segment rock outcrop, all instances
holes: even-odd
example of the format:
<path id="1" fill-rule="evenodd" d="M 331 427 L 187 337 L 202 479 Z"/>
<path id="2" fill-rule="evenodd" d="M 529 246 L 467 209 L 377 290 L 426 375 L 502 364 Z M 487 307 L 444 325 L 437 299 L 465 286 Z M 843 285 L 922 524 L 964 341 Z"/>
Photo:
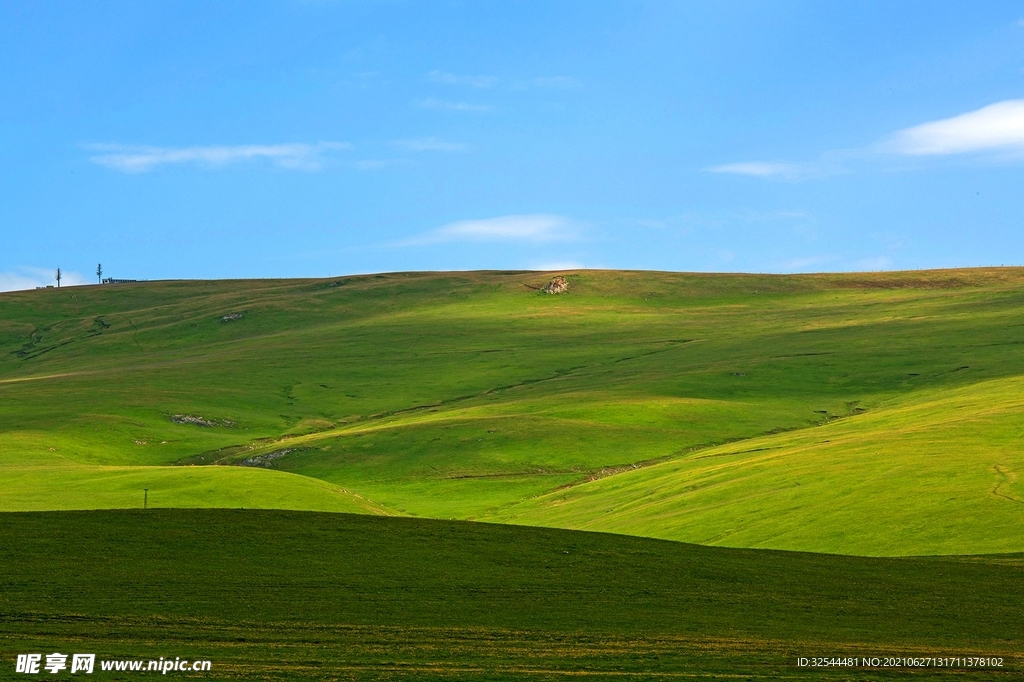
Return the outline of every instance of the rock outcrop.
<path id="1" fill-rule="evenodd" d="M 546 293 L 551 294 L 560 294 L 566 292 L 569 288 L 567 279 L 562 276 L 557 276 L 552 279 L 549 282 L 542 290 Z"/>

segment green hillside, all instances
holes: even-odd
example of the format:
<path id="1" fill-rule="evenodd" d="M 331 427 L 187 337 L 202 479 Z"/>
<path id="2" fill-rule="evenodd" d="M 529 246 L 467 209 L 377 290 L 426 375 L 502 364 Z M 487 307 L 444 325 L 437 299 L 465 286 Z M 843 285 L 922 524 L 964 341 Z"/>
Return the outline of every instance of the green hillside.
<path id="1" fill-rule="evenodd" d="M 1024 551 L 1024 409 L 1024 270 L 1003 268 L 903 273 L 781 276 L 572 271 L 567 294 L 540 293 L 550 273 L 404 273 L 335 279 L 141 283 L 0 294 L 0 476 L 0 510 L 32 510 L 139 506 L 147 486 L 152 506 L 271 507 L 473 519 L 605 530 L 713 544 L 882 555 Z"/>
<path id="2" fill-rule="evenodd" d="M 164 679 L 263 680 L 551 680 L 583 677 L 596 680 L 703 679 L 883 680 L 888 679 L 1015 679 L 1024 669 L 1019 644 L 1024 635 L 1021 583 L 1024 556 L 871 558 L 706 547 L 625 536 L 432 520 L 274 511 L 194 510 L 128 511 L 0 514 L 0 679 L 30 679 L 13 671 L 15 654 L 33 652 L 96 653 L 96 680 L 146 679 L 154 675 L 101 672 L 99 660 L 176 658 L 212 661 L 210 674 L 171 673 Z M 800 668 L 798 657 L 942 658 L 970 656 L 1001 659 L 1002 666 L 938 668 Z"/>
<path id="3" fill-rule="evenodd" d="M 1024 485 L 1015 473 L 1024 469 L 1024 378 L 1012 377 L 941 391 L 925 391 L 855 418 L 839 420 L 818 427 L 752 439 L 704 450 L 685 457 L 542 495 L 492 515 L 493 520 L 630 533 L 709 544 L 881 555 L 950 554 L 962 551 L 1017 551 L 1024 540 Z"/>

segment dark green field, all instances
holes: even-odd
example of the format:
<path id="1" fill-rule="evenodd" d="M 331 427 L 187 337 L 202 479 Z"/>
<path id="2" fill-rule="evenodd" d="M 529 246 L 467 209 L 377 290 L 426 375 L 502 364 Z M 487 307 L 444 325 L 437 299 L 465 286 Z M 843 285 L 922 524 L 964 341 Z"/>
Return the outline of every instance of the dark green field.
<path id="1" fill-rule="evenodd" d="M 624 536 L 458 522 L 278 511 L 159 510 L 0 514 L 0 653 L 9 661 L 18 652 L 92 652 L 102 659 L 176 657 L 212 660 L 214 672 L 203 679 L 601 679 L 711 678 L 717 679 L 1012 679 L 1024 673 L 1018 647 L 1024 635 L 1024 556 L 961 558 L 871 558 L 707 547 Z M 967 656 L 1003 656 L 1005 668 L 979 671 L 808 670 L 796 666 L 798 656 Z M 96 672 L 97 679 L 130 679 L 122 675 Z M 19 679 L 5 664 L 2 679 Z"/>

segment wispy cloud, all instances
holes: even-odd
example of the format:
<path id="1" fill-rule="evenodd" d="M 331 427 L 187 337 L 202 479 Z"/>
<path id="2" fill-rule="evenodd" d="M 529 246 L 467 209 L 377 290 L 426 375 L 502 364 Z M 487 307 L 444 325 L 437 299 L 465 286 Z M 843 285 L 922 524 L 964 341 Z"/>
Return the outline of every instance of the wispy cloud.
<path id="1" fill-rule="evenodd" d="M 893 269 L 894 263 L 892 258 L 885 256 L 880 256 L 861 259 L 853 262 L 851 266 L 854 271 L 870 271 L 889 270 Z"/>
<path id="2" fill-rule="evenodd" d="M 1024 98 L 999 102 L 953 117 L 929 122 L 899 131 L 879 145 L 881 150 L 905 155 L 918 156 L 946 155 L 985 152 L 1001 152 L 1024 153 Z"/>
<path id="3" fill-rule="evenodd" d="M 714 173 L 732 174 L 769 179 L 796 181 L 827 176 L 847 172 L 853 163 L 880 163 L 894 155 L 920 158 L 972 154 L 983 154 L 995 159 L 1024 159 L 1024 98 L 999 102 L 952 117 L 927 122 L 898 131 L 865 148 L 832 150 L 821 154 L 818 161 L 801 163 L 777 161 L 751 161 L 728 163 L 710 167 L 704 170 Z"/>
<path id="4" fill-rule="evenodd" d="M 851 260 L 847 257 L 835 254 L 823 254 L 814 256 L 792 258 L 788 260 L 766 263 L 767 270 L 771 272 L 799 273 L 833 271 L 860 272 L 890 270 L 894 268 L 894 260 L 887 256 L 867 257 Z"/>
<path id="5" fill-rule="evenodd" d="M 818 256 L 800 257 L 790 259 L 781 263 L 776 264 L 770 268 L 772 271 L 795 272 L 820 271 L 829 263 L 833 263 L 839 260 L 836 256 L 830 255 L 822 255 Z"/>
<path id="6" fill-rule="evenodd" d="M 387 159 L 360 159 L 352 163 L 353 167 L 360 171 L 371 171 L 380 170 L 390 166 L 395 165 L 395 162 Z"/>
<path id="7" fill-rule="evenodd" d="M 544 243 L 576 240 L 579 235 L 579 226 L 572 220 L 563 216 L 548 214 L 531 214 L 527 215 L 511 215 L 485 219 L 460 221 L 451 223 L 404 241 L 393 243 L 394 246 L 408 246 L 425 245 L 457 241 L 484 242 L 511 242 Z"/>
<path id="8" fill-rule="evenodd" d="M 534 85 L 541 87 L 564 89 L 569 89 L 581 87 L 581 82 L 575 78 L 567 76 L 547 76 L 545 77 L 538 77 L 534 79 Z"/>
<path id="9" fill-rule="evenodd" d="M 166 147 L 113 144 L 95 144 L 85 145 L 86 149 L 95 153 L 89 160 L 102 166 L 126 173 L 143 173 L 161 166 L 179 164 L 194 164 L 209 168 L 222 167 L 231 164 L 257 160 L 268 160 L 283 168 L 306 170 L 316 170 L 322 167 L 325 154 L 334 151 L 350 149 L 352 145 L 336 142 L 320 142 L 316 144 L 299 143 L 263 145 L 223 145 L 176 147 Z"/>
<path id="10" fill-rule="evenodd" d="M 448 72 L 435 70 L 428 73 L 428 78 L 432 81 L 452 85 L 464 85 L 476 88 L 490 88 L 495 86 L 498 82 L 498 77 L 481 75 L 476 76 L 458 75 Z"/>
<path id="11" fill-rule="evenodd" d="M 470 148 L 467 144 L 448 141 L 438 137 L 430 137 L 396 140 L 390 142 L 393 146 L 415 152 L 427 152 L 431 151 L 446 152 L 459 152 L 466 151 Z"/>
<path id="12" fill-rule="evenodd" d="M 792 181 L 799 180 L 824 173 L 822 168 L 811 164 L 801 164 L 782 162 L 747 161 L 723 164 L 707 168 L 708 172 L 723 174 L 732 174 Z"/>
<path id="13" fill-rule="evenodd" d="M 57 268 L 49 269 L 34 267 L 20 267 L 11 272 L 0 272 L 0 291 L 12 291 L 33 289 L 41 286 L 52 285 L 56 286 L 55 274 Z M 62 271 L 62 286 L 72 286 L 92 283 L 93 281 L 76 272 Z"/>
<path id="14" fill-rule="evenodd" d="M 430 98 L 418 101 L 418 104 L 421 108 L 433 110 L 446 111 L 471 112 L 486 112 L 491 111 L 493 107 L 489 105 L 468 103 L 459 101 L 455 102 Z"/>

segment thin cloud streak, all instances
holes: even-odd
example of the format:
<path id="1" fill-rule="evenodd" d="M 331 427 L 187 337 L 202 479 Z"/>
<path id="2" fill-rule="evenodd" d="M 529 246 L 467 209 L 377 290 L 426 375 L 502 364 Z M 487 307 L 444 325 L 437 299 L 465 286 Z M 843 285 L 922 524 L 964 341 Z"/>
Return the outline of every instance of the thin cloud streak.
<path id="1" fill-rule="evenodd" d="M 425 109 L 444 111 L 473 112 L 486 112 L 491 111 L 493 107 L 485 104 L 475 104 L 463 102 L 454 102 L 428 98 L 418 102 L 418 106 Z"/>
<path id="2" fill-rule="evenodd" d="M 894 267 L 894 262 L 892 258 L 885 256 L 866 258 L 855 261 L 851 265 L 852 271 L 877 271 L 892 270 Z"/>
<path id="3" fill-rule="evenodd" d="M 495 86 L 498 82 L 498 78 L 491 76 L 461 76 L 448 72 L 435 70 L 428 73 L 428 78 L 432 81 L 452 85 L 465 85 L 476 88 L 490 88 Z"/>
<path id="4" fill-rule="evenodd" d="M 371 171 L 380 170 L 392 165 L 395 165 L 395 162 L 387 159 L 363 159 L 354 162 L 353 167 L 360 171 Z"/>
<path id="5" fill-rule="evenodd" d="M 417 246 L 453 242 L 510 242 L 545 243 L 577 240 L 579 233 L 579 229 L 575 222 L 563 216 L 548 214 L 531 214 L 527 215 L 511 215 L 485 219 L 460 221 L 454 222 L 404 241 L 394 242 L 393 246 Z"/>
<path id="6" fill-rule="evenodd" d="M 415 152 L 427 152 L 431 151 L 446 152 L 463 152 L 469 150 L 469 145 L 462 143 L 447 141 L 441 138 L 431 136 L 422 138 L 395 140 L 391 142 L 393 146 Z"/>
<path id="7" fill-rule="evenodd" d="M 947 155 L 983 152 L 1024 152 L 1024 98 L 998 102 L 957 116 L 929 122 L 899 131 L 880 145 L 881 150 L 909 156 L 924 156 Z"/>
<path id="8" fill-rule="evenodd" d="M 823 168 L 809 164 L 800 164 L 781 162 L 748 161 L 723 164 L 707 168 L 708 172 L 719 174 L 730 174 L 793 181 L 804 179 L 826 173 Z"/>
<path id="9" fill-rule="evenodd" d="M 266 145 L 223 145 L 176 147 L 166 147 L 112 144 L 97 144 L 85 145 L 86 149 L 97 153 L 90 157 L 90 161 L 102 166 L 125 173 L 143 173 L 164 165 L 195 164 L 209 168 L 222 167 L 231 164 L 257 160 L 269 160 L 279 167 L 300 170 L 317 170 L 323 166 L 323 157 L 327 152 L 351 149 L 349 143 L 321 142 L 316 144 L 299 143 Z"/>

